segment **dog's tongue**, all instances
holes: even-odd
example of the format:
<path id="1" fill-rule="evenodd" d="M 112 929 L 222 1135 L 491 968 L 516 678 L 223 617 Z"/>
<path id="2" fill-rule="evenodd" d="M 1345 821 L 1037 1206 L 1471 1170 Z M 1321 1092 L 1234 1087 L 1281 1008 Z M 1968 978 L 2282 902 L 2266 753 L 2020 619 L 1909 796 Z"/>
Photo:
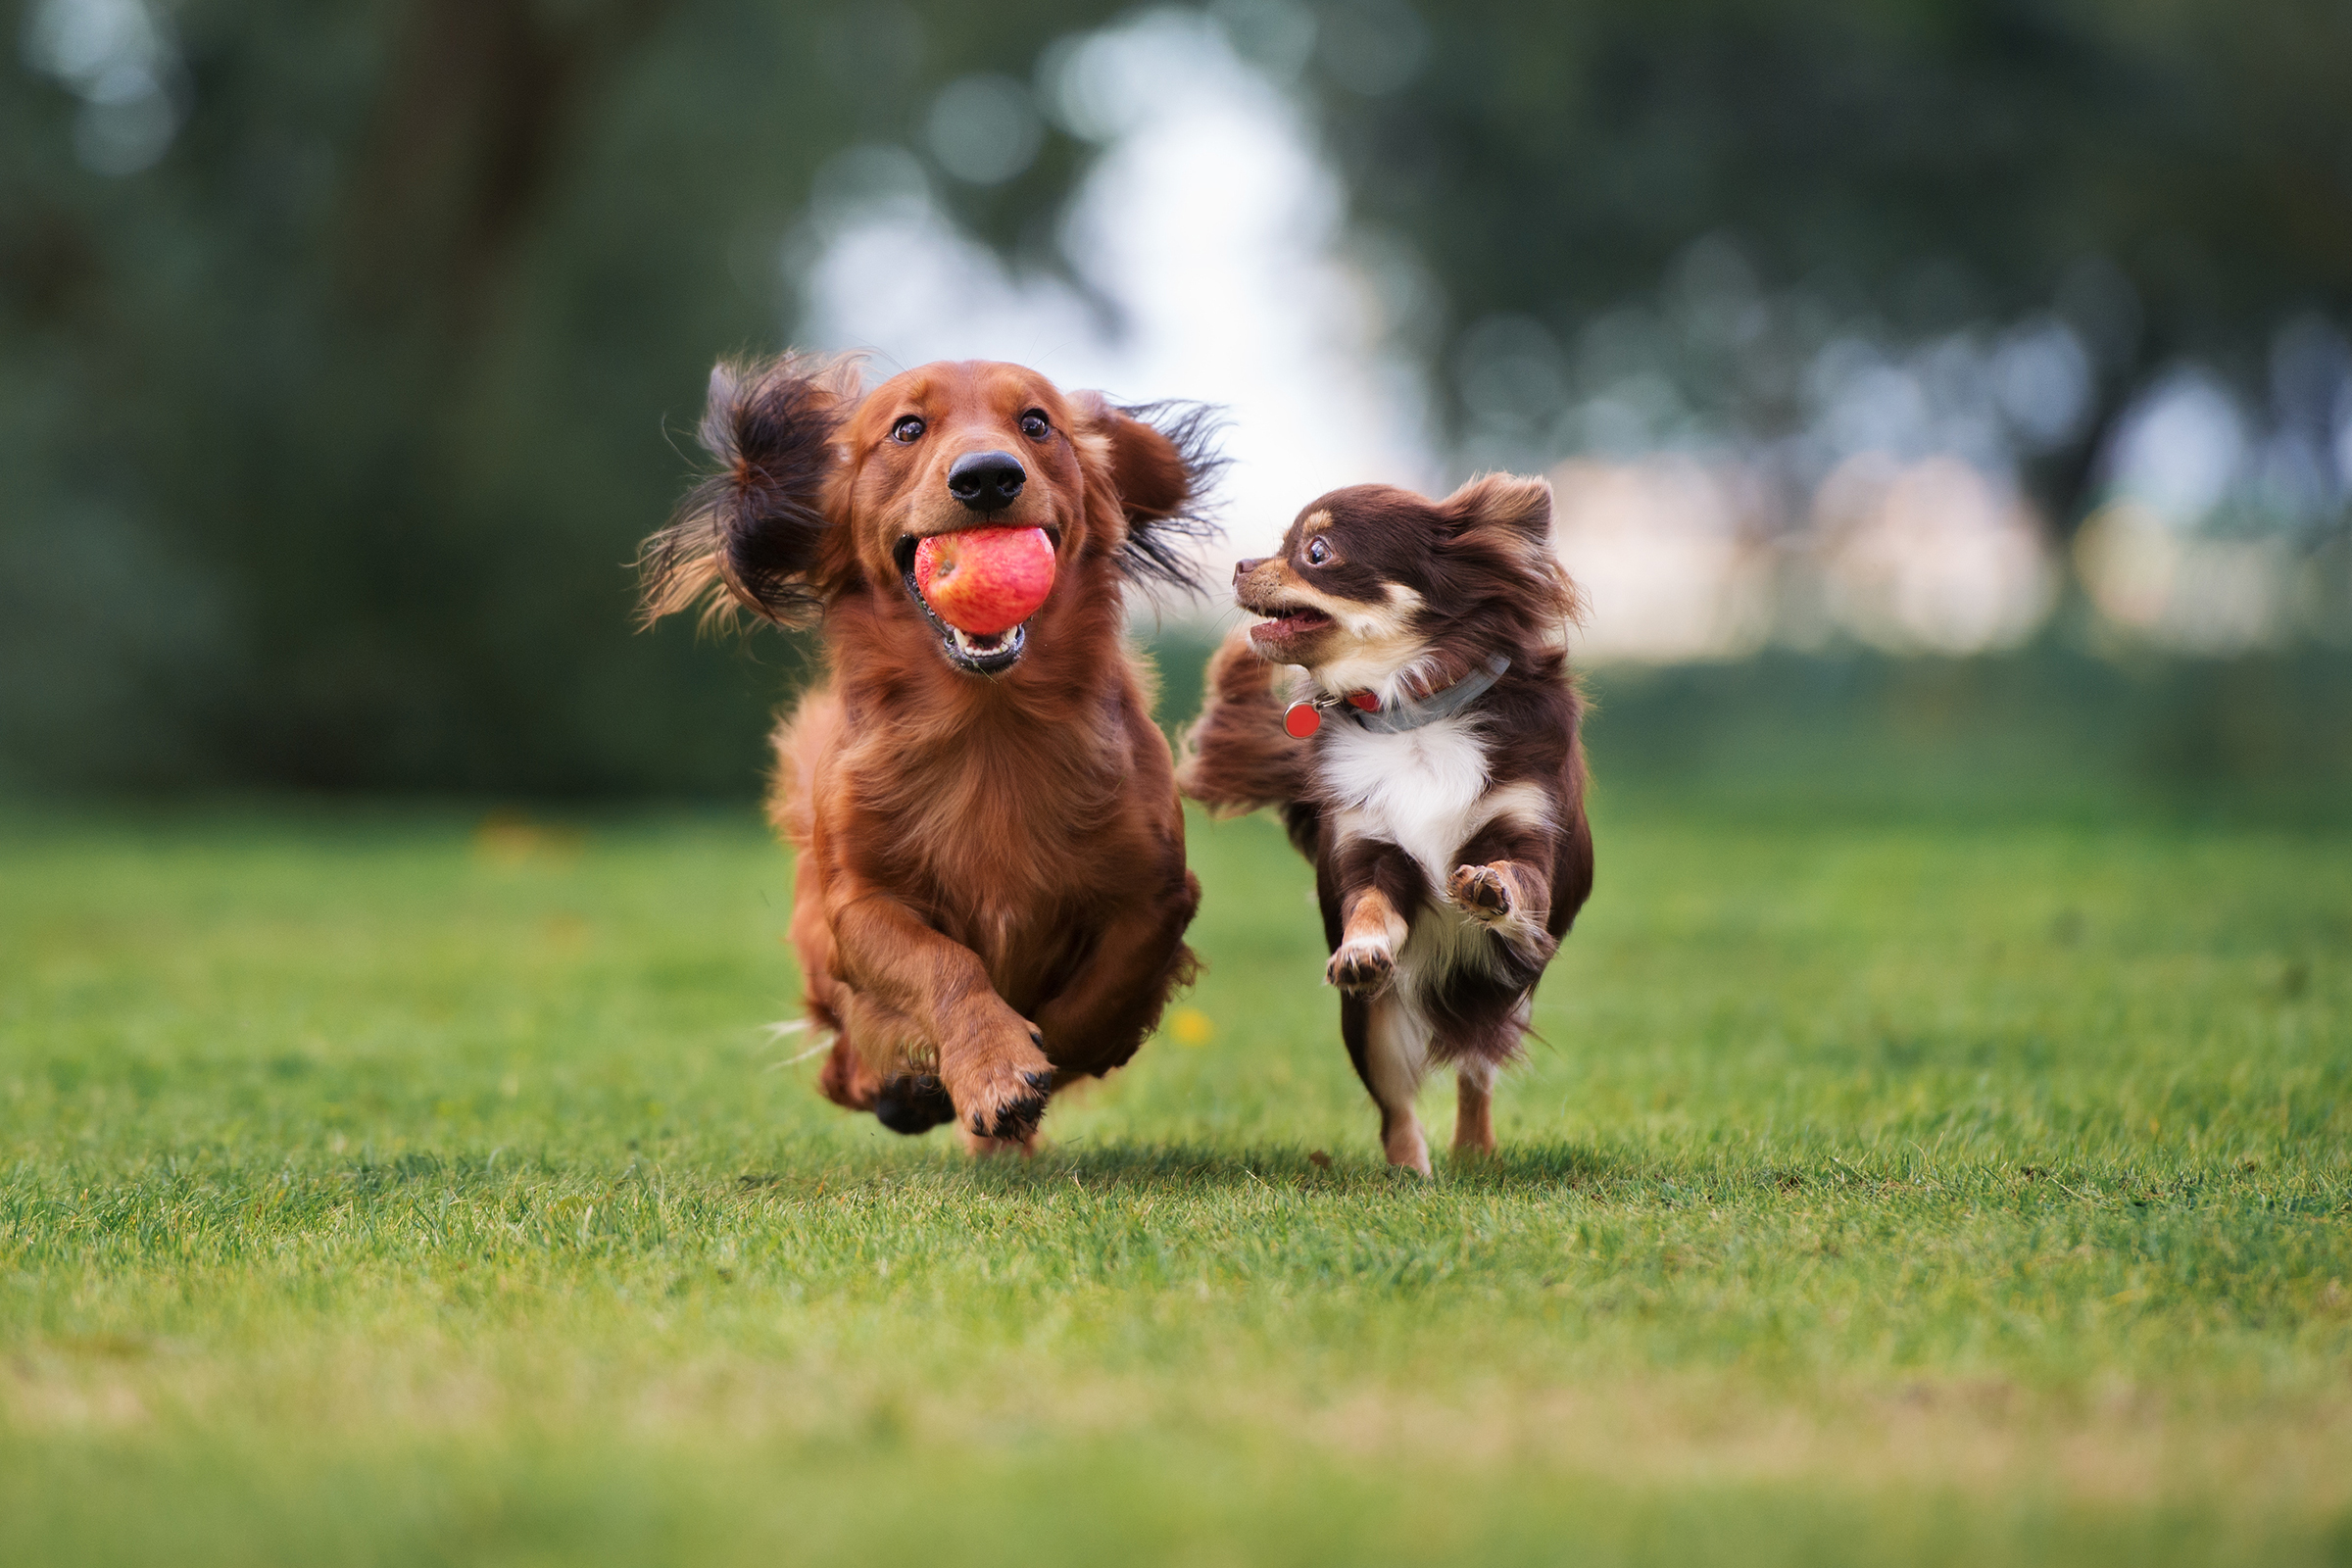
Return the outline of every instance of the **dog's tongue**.
<path id="1" fill-rule="evenodd" d="M 918 542 L 914 558 L 916 587 L 935 613 L 954 627 L 970 635 L 993 635 L 1007 632 L 1030 617 L 1049 596 L 1054 579 L 1055 563 L 1053 545 L 1042 528 L 988 528 L 930 536 Z"/>

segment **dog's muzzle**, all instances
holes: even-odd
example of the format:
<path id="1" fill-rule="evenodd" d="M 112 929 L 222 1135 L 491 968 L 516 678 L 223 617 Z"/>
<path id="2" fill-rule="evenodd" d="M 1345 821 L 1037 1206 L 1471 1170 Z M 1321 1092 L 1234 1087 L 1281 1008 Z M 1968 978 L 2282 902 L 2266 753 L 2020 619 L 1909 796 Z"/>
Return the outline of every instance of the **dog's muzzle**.
<path id="1" fill-rule="evenodd" d="M 936 633 L 944 656 L 953 666 L 969 673 L 992 676 L 1004 672 L 1018 662 L 1026 648 L 1027 622 L 998 634 L 972 634 L 954 627 L 937 614 L 921 593 L 914 571 L 914 556 L 920 540 L 914 535 L 902 536 L 893 554 L 906 594 Z M 1049 528 L 1046 533 L 1058 552 L 1059 531 Z"/>

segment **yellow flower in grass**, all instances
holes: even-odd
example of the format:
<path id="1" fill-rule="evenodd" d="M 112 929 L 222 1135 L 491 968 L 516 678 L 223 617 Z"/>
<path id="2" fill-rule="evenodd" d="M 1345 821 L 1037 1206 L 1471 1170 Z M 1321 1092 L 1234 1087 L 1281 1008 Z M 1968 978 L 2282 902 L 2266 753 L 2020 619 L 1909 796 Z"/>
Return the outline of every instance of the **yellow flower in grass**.
<path id="1" fill-rule="evenodd" d="M 1168 1014 L 1167 1031 L 1179 1045 L 1192 1048 L 1203 1047 L 1213 1040 L 1217 1031 L 1215 1023 L 1200 1009 L 1189 1006 L 1179 1006 Z"/>

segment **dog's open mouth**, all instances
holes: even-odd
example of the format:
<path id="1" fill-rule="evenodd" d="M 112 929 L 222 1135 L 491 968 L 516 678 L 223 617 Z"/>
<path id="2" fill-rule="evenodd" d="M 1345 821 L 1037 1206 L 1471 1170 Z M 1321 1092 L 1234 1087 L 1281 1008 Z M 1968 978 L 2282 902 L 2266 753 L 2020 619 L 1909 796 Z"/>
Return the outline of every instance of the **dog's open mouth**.
<path id="1" fill-rule="evenodd" d="M 995 662 L 1008 662 L 1017 659 L 1026 645 L 1026 624 L 1004 632 L 982 634 L 967 633 L 958 628 L 949 627 L 953 652 L 963 662 L 974 667 L 999 667 Z"/>
<path id="2" fill-rule="evenodd" d="M 1269 617 L 1250 629 L 1251 641 L 1266 650 L 1286 647 L 1331 627 L 1334 623 L 1331 616 L 1309 607 L 1294 606 L 1256 612 Z"/>
<path id="3" fill-rule="evenodd" d="M 924 597 L 915 575 L 914 563 L 919 540 L 916 535 L 904 535 L 893 552 L 907 596 L 923 614 L 939 639 L 943 654 L 952 665 L 968 672 L 985 675 L 1001 674 L 1018 662 L 1026 648 L 1029 620 L 998 633 L 970 633 L 954 626 L 941 617 Z M 1057 552 L 1060 542 L 1058 530 L 1049 528 L 1045 531 Z"/>

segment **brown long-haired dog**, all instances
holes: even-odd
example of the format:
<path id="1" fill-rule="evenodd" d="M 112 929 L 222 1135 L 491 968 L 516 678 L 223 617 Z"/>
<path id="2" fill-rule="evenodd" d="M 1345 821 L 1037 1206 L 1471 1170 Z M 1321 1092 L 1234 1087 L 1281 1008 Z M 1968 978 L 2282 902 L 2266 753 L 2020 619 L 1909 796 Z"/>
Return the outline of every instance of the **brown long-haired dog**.
<path id="1" fill-rule="evenodd" d="M 821 623 L 828 672 L 778 729 L 769 817 L 799 851 L 792 925 L 810 1019 L 835 1037 L 819 1085 L 828 1098 L 909 1134 L 955 1119 L 973 1148 L 1030 1147 L 1055 1088 L 1126 1063 L 1196 964 L 1182 938 L 1198 906 L 1167 743 L 1152 722 L 1146 673 L 1121 635 L 1126 583 L 1143 578 L 1191 585 L 1186 536 L 1201 534 L 1209 422 L 1197 407 L 1114 408 L 1098 394 L 1065 395 L 1033 370 L 996 363 L 933 363 L 861 393 L 855 365 L 788 356 L 760 367 L 715 370 L 701 438 L 719 465 L 642 557 L 647 620 L 702 603 L 722 615 L 739 606 L 782 625 Z M 924 536 L 979 527 L 1044 528 L 1056 558 L 1052 594 L 1027 621 L 1002 634 L 973 638 L 936 617 L 914 583 L 913 557 Z"/>
<path id="2" fill-rule="evenodd" d="M 1229 638 L 1210 662 L 1208 697 L 1178 777 L 1185 792 L 1220 811 L 1278 808 L 1295 845 L 1314 862 L 1346 1049 L 1380 1111 L 1388 1160 L 1429 1174 L 1430 1160 L 1413 1099 L 1432 1063 L 1451 1064 L 1458 1078 L 1456 1153 L 1493 1152 L 1492 1087 L 1497 1068 L 1519 1052 L 1534 987 L 1592 889 L 1592 844 L 1585 812 L 1580 696 L 1566 674 L 1565 641 L 1577 599 L 1551 549 L 1551 492 L 1545 481 L 1496 475 L 1468 484 L 1441 503 L 1384 485 L 1344 488 L 1311 503 L 1288 530 L 1280 554 L 1236 566 L 1236 600 L 1264 620 Z M 1297 686 L 1282 666 L 1302 666 L 1307 680 Z"/>

